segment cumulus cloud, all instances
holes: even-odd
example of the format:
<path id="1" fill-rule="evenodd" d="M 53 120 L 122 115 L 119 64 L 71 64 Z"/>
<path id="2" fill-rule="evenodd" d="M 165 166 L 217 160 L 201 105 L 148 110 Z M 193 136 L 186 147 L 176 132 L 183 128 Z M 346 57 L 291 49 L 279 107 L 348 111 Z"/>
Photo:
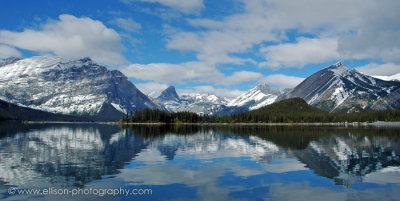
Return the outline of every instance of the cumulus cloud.
<path id="1" fill-rule="evenodd" d="M 142 80 L 152 81 L 160 83 L 183 83 L 189 81 L 208 82 L 212 82 L 216 84 L 223 85 L 232 85 L 237 84 L 242 82 L 246 82 L 259 79 L 262 75 L 256 72 L 242 71 L 236 72 L 229 76 L 225 75 L 216 69 L 214 65 L 212 65 L 202 62 L 188 62 L 184 63 L 177 64 L 163 63 L 137 64 L 132 64 L 126 67 L 119 69 L 127 76 Z"/>
<path id="2" fill-rule="evenodd" d="M 242 71 L 238 71 L 236 72 L 235 72 L 231 75 L 217 82 L 217 83 L 225 85 L 230 85 L 239 83 L 243 82 L 252 81 L 256 80 L 262 77 L 262 74 L 256 72 Z"/>
<path id="3" fill-rule="evenodd" d="M 294 76 L 289 76 L 281 74 L 274 74 L 265 77 L 259 80 L 260 83 L 265 83 L 271 85 L 276 85 L 280 87 L 281 88 L 293 88 L 302 82 L 305 78 L 298 77 Z"/>
<path id="4" fill-rule="evenodd" d="M 0 30 L 0 43 L 1 43 L 14 47 L 46 54 L 50 53 L 60 56 L 71 58 L 79 58 L 84 56 L 88 56 L 99 62 L 109 65 L 114 65 L 121 64 L 126 62 L 125 58 L 120 54 L 123 48 L 120 42 L 121 39 L 118 33 L 111 29 L 106 27 L 102 22 L 85 17 L 80 18 L 70 15 L 64 14 L 66 15 L 60 15 L 58 20 L 51 20 L 42 26 L 40 30 L 26 29 L 21 32 L 16 32 L 5 30 Z"/>
<path id="5" fill-rule="evenodd" d="M 198 64 L 197 62 L 191 62 L 189 63 L 176 64 L 164 63 L 137 64 L 132 64 L 126 67 L 120 69 L 125 75 L 136 78 L 136 79 L 153 81 L 157 82 L 170 83 L 180 83 L 186 80 L 193 79 L 197 77 L 195 69 L 189 69 Z"/>
<path id="6" fill-rule="evenodd" d="M 389 0 L 384 2 L 376 1 L 367 1 L 372 6 L 364 10 L 362 14 L 362 19 L 356 27 L 351 29 L 352 31 L 340 37 L 338 49 L 339 53 L 345 58 L 356 59 L 365 59 L 363 58 L 379 59 L 385 62 L 391 63 L 400 64 L 400 40 L 400 24 L 397 19 L 400 19 L 400 14 L 398 11 L 400 8 L 400 2 L 395 0 Z"/>
<path id="7" fill-rule="evenodd" d="M 398 65 L 391 63 L 383 64 L 372 63 L 356 68 L 359 71 L 365 74 L 373 76 L 390 76 L 395 74 L 400 73 L 400 65 Z"/>
<path id="8" fill-rule="evenodd" d="M 140 26 L 142 25 L 131 18 L 115 18 L 115 19 L 111 21 L 111 23 L 128 32 L 136 32 L 140 30 L 142 26 Z"/>
<path id="9" fill-rule="evenodd" d="M 197 32 L 186 32 L 184 31 L 171 34 L 167 44 L 167 48 L 185 51 L 192 51 L 197 52 L 197 58 L 200 60 L 215 64 L 226 63 L 243 64 L 247 62 L 253 62 L 253 60 L 246 58 L 241 58 L 236 56 L 232 56 L 233 53 L 244 53 L 255 45 L 265 40 L 271 40 L 276 41 L 277 39 L 264 24 L 267 21 L 252 14 L 246 14 L 229 17 L 222 21 L 217 21 L 206 19 L 189 20 L 189 23 L 193 26 L 201 27 L 207 29 L 207 31 Z"/>
<path id="10" fill-rule="evenodd" d="M 280 43 L 288 39 L 287 32 L 295 30 L 300 34 L 311 34 L 318 39 L 304 39 L 294 48 L 300 48 L 300 45 L 311 45 L 310 49 L 305 49 L 304 53 L 300 55 L 298 49 L 295 56 L 305 56 L 307 59 L 293 58 L 292 62 L 289 58 L 283 59 L 287 55 L 287 51 L 277 51 L 288 46 L 282 46 L 274 51 L 275 55 L 282 59 L 274 62 L 267 59 L 262 65 L 268 64 L 282 67 L 286 65 L 295 66 L 299 65 L 303 66 L 313 63 L 325 62 L 334 58 L 362 59 L 366 58 L 381 59 L 386 62 L 399 63 L 400 43 L 400 25 L 398 21 L 400 17 L 400 2 L 396 0 L 390 0 L 383 2 L 375 0 L 356 0 L 352 1 L 342 0 L 335 1 L 327 0 L 300 0 L 296 1 L 286 0 L 258 0 L 254 1 L 242 1 L 244 6 L 242 13 L 235 14 L 218 20 L 203 18 L 189 19 L 188 23 L 192 26 L 202 28 L 201 32 L 190 32 L 184 31 L 171 34 L 167 47 L 171 49 L 197 52 L 197 58 L 208 62 L 219 63 L 244 63 L 248 60 L 231 55 L 251 51 L 255 46 L 264 44 L 268 42 Z M 315 59 L 309 56 L 323 47 L 329 48 L 322 52 L 318 51 Z M 264 53 L 269 49 L 262 48 L 260 53 Z"/>
<path id="11" fill-rule="evenodd" d="M 265 55 L 266 61 L 259 64 L 264 67 L 278 68 L 283 67 L 298 67 L 300 68 L 308 64 L 316 63 L 320 63 L 326 61 L 339 58 L 339 55 L 336 50 L 337 48 L 337 39 L 331 38 L 307 38 L 301 37 L 297 39 L 297 43 L 287 43 L 271 46 L 263 47 L 260 51 Z"/>
<path id="12" fill-rule="evenodd" d="M 1 45 L 0 43 L 0 59 L 4 58 L 13 57 L 20 57 L 22 56 L 20 52 L 14 48 L 6 45 Z"/>

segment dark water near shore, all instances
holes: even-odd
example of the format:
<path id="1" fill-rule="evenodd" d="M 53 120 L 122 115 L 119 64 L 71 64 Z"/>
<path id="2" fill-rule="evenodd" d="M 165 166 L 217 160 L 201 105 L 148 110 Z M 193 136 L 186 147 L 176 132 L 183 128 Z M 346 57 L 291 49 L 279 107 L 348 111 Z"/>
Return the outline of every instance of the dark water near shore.
<path id="1" fill-rule="evenodd" d="M 0 124 L 0 200 L 181 200 L 365 200 L 400 200 L 400 128 L 385 128 L 363 127 L 358 128 L 328 127 L 229 126 L 224 127 L 174 126 L 135 126 L 122 128 L 116 125 L 80 124 L 35 124 L 27 125 L 7 122 Z M 74 195 L 13 195 L 8 192 L 9 188 L 18 189 L 65 189 L 69 190 L 86 189 L 151 189 L 151 194 L 137 195 Z"/>

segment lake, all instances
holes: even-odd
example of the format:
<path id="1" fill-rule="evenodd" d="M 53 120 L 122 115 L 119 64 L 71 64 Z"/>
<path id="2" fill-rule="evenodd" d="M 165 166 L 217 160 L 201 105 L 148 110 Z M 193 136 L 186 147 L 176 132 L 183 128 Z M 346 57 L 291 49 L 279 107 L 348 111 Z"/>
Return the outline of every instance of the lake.
<path id="1" fill-rule="evenodd" d="M 322 200 L 400 200 L 400 128 L 390 127 L 326 127 L 233 126 L 141 126 L 121 127 L 117 125 L 85 124 L 22 124 L 4 121 L 0 126 L 0 199 L 5 200 L 173 200 Z"/>

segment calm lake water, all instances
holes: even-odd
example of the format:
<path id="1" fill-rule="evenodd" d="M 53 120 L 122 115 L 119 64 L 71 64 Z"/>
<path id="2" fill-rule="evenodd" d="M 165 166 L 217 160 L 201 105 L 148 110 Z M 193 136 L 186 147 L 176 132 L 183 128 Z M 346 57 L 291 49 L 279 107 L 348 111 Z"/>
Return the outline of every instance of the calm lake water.
<path id="1" fill-rule="evenodd" d="M 230 127 L 178 127 L 138 126 L 124 128 L 114 125 L 80 124 L 46 124 L 26 125 L 14 123 L 1 123 L 0 128 L 0 199 L 5 200 L 172 200 L 322 200 L 400 200 L 400 128 L 290 127 L 240 126 Z M 52 195 L 18 195 L 17 190 L 35 189 L 52 191 Z M 135 190 L 136 195 L 131 194 L 103 195 L 112 190 Z M 61 190 L 67 189 L 69 195 L 59 195 Z M 139 195 L 139 192 L 148 194 Z"/>

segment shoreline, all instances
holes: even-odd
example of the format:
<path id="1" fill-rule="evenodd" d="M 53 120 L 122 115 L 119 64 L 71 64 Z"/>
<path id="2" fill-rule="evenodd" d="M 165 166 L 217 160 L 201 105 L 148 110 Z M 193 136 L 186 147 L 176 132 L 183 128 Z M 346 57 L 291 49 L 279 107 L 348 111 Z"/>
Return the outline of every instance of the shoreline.
<path id="1" fill-rule="evenodd" d="M 151 125 L 155 126 L 168 125 L 186 125 L 209 126 L 346 126 L 344 127 L 350 126 L 354 127 L 363 126 L 367 126 L 382 127 L 380 126 L 389 127 L 400 127 L 400 122 L 386 122 L 382 121 L 372 122 L 331 122 L 327 123 L 325 122 L 303 123 L 175 123 L 153 122 L 149 123 L 141 122 L 142 123 L 136 122 L 81 122 L 47 121 L 24 121 L 21 123 L 28 124 L 94 124 L 117 125 Z"/>

